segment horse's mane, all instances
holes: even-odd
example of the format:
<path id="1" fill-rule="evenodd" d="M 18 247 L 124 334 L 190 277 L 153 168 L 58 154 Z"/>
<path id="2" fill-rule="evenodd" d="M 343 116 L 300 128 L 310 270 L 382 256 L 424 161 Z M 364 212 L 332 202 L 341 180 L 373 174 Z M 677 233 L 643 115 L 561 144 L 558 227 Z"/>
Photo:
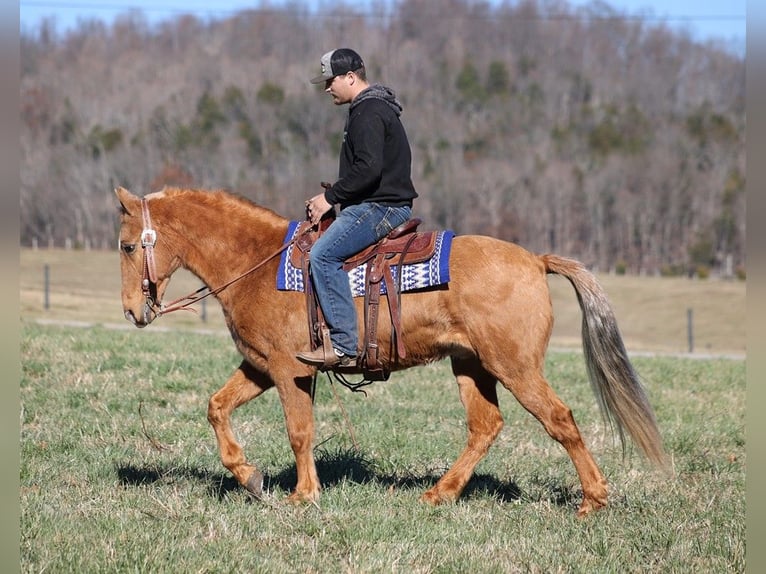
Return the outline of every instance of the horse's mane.
<path id="1" fill-rule="evenodd" d="M 200 188 L 184 188 L 169 186 L 165 186 L 160 191 L 150 194 L 147 199 L 153 196 L 171 198 L 181 198 L 185 196 L 197 203 L 220 209 L 232 215 L 239 213 L 248 217 L 258 216 L 266 219 L 275 218 L 284 221 L 284 217 L 269 208 L 260 205 L 246 197 L 221 188 L 208 189 Z"/>

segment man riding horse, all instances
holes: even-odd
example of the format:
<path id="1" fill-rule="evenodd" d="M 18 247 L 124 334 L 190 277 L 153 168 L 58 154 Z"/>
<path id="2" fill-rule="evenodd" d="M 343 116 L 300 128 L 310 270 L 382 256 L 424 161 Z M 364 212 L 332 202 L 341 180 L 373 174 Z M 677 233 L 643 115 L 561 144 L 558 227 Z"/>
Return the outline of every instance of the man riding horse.
<path id="1" fill-rule="evenodd" d="M 313 286 L 329 331 L 333 349 L 318 348 L 312 351 L 299 352 L 296 356 L 302 362 L 325 369 L 337 366 L 347 367 L 356 365 L 358 354 L 357 314 L 354 305 L 347 272 L 342 269 L 346 258 L 377 242 L 410 218 L 413 199 L 418 196 L 411 180 L 411 152 L 406 132 L 400 120 L 402 107 L 391 88 L 368 82 L 363 60 L 354 50 L 343 48 L 325 53 L 321 59 L 321 74 L 310 81 L 315 84 L 322 83 L 336 105 L 350 104 L 339 159 L 339 179 L 306 202 L 307 216 L 315 226 L 338 204 L 341 211 L 311 248 L 310 265 Z"/>

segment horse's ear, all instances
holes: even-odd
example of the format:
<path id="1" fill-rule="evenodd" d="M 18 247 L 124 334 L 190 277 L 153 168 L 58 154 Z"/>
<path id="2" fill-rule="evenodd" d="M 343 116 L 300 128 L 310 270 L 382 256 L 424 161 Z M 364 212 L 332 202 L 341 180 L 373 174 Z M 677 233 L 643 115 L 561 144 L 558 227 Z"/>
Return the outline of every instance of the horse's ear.
<path id="1" fill-rule="evenodd" d="M 120 213 L 126 215 L 130 215 L 137 204 L 139 200 L 138 197 L 133 194 L 122 186 L 118 186 L 115 190 L 115 194 L 116 194 L 120 203 Z"/>

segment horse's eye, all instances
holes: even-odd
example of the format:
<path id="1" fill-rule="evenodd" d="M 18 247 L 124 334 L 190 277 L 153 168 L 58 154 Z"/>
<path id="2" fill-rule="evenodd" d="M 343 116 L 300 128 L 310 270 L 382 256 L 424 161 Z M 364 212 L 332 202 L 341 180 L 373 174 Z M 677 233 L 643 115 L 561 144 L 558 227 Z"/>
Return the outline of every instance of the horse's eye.
<path id="1" fill-rule="evenodd" d="M 129 255 L 135 252 L 136 246 L 135 244 L 130 244 L 126 243 L 121 245 L 121 248 L 124 253 Z"/>

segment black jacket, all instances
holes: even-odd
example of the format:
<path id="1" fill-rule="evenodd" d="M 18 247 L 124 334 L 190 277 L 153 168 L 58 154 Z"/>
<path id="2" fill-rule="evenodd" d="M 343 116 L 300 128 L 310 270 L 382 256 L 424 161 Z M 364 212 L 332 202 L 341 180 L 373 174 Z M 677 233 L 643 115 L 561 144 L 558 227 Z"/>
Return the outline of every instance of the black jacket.
<path id="1" fill-rule="evenodd" d="M 375 84 L 360 93 L 351 103 L 345 128 L 339 163 L 339 180 L 324 194 L 330 204 L 340 204 L 341 209 L 347 206 L 364 202 L 374 202 L 389 206 L 411 206 L 414 198 L 418 195 L 411 180 L 411 152 L 407 136 L 399 118 L 402 108 L 391 89 Z"/>

